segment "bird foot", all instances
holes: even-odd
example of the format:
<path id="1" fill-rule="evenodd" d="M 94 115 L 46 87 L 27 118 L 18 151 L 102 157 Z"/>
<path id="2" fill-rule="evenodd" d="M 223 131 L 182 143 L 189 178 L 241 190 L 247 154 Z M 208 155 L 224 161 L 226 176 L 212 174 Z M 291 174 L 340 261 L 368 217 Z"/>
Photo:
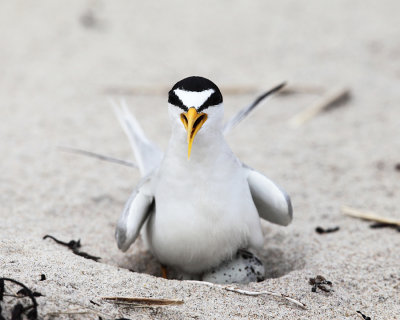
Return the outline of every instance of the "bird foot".
<path id="1" fill-rule="evenodd" d="M 161 272 L 162 278 L 167 279 L 168 279 L 167 274 L 167 268 L 165 266 L 161 265 Z"/>

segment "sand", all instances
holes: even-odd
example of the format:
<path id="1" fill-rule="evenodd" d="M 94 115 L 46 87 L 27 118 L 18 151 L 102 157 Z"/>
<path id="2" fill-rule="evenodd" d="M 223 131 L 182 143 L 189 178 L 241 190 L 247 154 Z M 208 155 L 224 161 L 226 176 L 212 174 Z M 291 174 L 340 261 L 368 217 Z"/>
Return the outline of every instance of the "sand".
<path id="1" fill-rule="evenodd" d="M 399 173 L 394 166 L 400 162 L 399 118 L 400 48 L 399 3 L 395 1 L 282 1 L 270 3 L 262 1 L 204 1 L 190 4 L 186 1 L 171 1 L 160 4 L 135 1 L 38 1 L 3 1 L 0 5 L 0 148 L 1 160 L 0 183 L 0 275 L 16 279 L 44 295 L 38 298 L 40 319 L 98 319 L 96 314 L 50 316 L 55 312 L 83 310 L 85 306 L 104 313 L 103 319 L 123 317 L 135 319 L 360 319 L 357 309 L 373 319 L 400 319 L 400 233 L 391 229 L 369 229 L 370 223 L 341 215 L 341 206 L 346 205 L 399 219 Z M 262 254 L 267 267 L 268 280 L 243 286 L 247 290 L 270 290 L 288 295 L 306 304 L 306 311 L 273 296 L 249 297 L 204 285 L 160 278 L 128 269 L 156 274 L 160 270 L 138 242 L 125 254 L 118 251 L 113 237 L 115 225 L 124 203 L 140 177 L 135 169 L 61 152 L 56 146 L 77 147 L 133 161 L 129 145 L 106 99 L 124 96 L 149 136 L 163 148 L 167 145 L 169 130 L 166 106 L 166 91 L 178 80 L 189 75 L 202 75 L 217 82 L 224 94 L 227 119 L 263 91 L 285 80 L 294 85 L 316 88 L 322 92 L 276 96 L 230 133 L 227 139 L 242 161 L 266 174 L 286 189 L 293 199 L 294 222 L 286 228 L 264 223 L 265 247 Z M 331 89 L 344 86 L 351 88 L 352 98 L 347 104 L 319 115 L 296 130 L 287 123 L 290 118 L 322 97 Z M 184 305 L 155 308 L 130 308 L 102 302 L 99 297 L 112 295 L 183 299 Z M 46 233 L 67 241 L 81 239 L 83 251 L 101 257 L 100 262 L 84 259 L 50 240 L 41 240 Z M 319 274 L 332 281 L 334 292 L 312 292 L 307 280 Z M 337 233 L 318 235 L 314 229 L 318 226 L 327 227 L 341 226 Z M 16 300 L 9 297 L 3 306 L 3 314 L 10 311 Z M 41 273 L 46 275 L 46 281 L 39 281 Z M 97 307 L 88 300 L 102 304 Z"/>

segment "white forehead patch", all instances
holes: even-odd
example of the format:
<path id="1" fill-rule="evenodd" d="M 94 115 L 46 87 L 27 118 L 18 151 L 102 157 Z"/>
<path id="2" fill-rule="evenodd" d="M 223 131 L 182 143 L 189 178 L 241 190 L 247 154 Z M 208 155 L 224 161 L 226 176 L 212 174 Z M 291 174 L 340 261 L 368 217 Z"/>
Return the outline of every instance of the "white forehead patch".
<path id="1" fill-rule="evenodd" d="M 216 91 L 213 89 L 209 89 L 199 92 L 191 91 L 187 91 L 179 89 L 175 89 L 174 91 L 175 93 L 187 108 L 195 107 L 196 109 L 205 103 L 204 102 Z"/>

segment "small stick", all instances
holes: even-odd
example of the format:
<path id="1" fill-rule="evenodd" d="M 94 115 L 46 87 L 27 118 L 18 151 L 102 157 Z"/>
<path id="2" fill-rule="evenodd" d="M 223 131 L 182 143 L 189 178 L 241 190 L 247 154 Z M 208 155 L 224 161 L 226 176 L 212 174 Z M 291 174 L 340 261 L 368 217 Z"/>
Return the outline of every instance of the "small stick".
<path id="1" fill-rule="evenodd" d="M 89 314 L 93 314 L 100 315 L 96 313 L 98 312 L 94 312 L 88 310 L 84 311 L 62 311 L 50 312 L 45 314 L 44 317 L 51 316 L 66 315 L 78 315 Z"/>
<path id="2" fill-rule="evenodd" d="M 68 243 L 63 241 L 59 240 L 56 238 L 50 235 L 46 235 L 43 237 L 43 241 L 44 240 L 48 238 L 49 238 L 53 240 L 57 243 L 61 245 L 65 246 L 72 250 L 75 249 L 77 249 L 81 247 L 80 240 L 77 241 L 73 240 L 69 241 Z"/>
<path id="3" fill-rule="evenodd" d="M 250 291 L 241 289 L 231 286 L 225 286 L 209 282 L 193 280 L 191 280 L 187 282 L 189 282 L 199 284 L 203 284 L 211 287 L 215 287 L 223 289 L 228 291 L 237 293 L 250 296 L 270 295 L 271 296 L 282 298 L 286 300 L 295 304 L 303 309 L 306 309 L 306 305 L 303 303 L 299 301 L 289 297 L 288 296 L 283 294 L 270 291 Z"/>
<path id="4" fill-rule="evenodd" d="M 303 303 L 285 295 L 281 293 L 278 293 L 270 291 L 262 291 L 258 292 L 243 290 L 238 288 L 230 287 L 226 287 L 225 290 L 242 294 L 252 296 L 264 295 L 268 295 L 282 298 L 295 304 L 300 307 L 304 309 L 306 309 L 306 305 Z"/>
<path id="5" fill-rule="evenodd" d="M 317 227 L 316 227 L 315 231 L 319 234 L 331 233 L 336 232 L 340 230 L 340 227 L 338 226 L 330 228 L 327 228 L 325 229 L 319 226 Z"/>
<path id="6" fill-rule="evenodd" d="M 370 320 L 372 319 L 368 316 L 367 316 L 360 311 L 356 311 L 357 315 L 359 315 L 362 319 L 366 320 Z"/>
<path id="7" fill-rule="evenodd" d="M 79 248 L 81 247 L 80 240 L 77 241 L 73 240 L 69 241 L 68 243 L 60 240 L 50 235 L 46 235 L 42 238 L 45 239 L 49 238 L 53 240 L 57 243 L 61 245 L 65 246 L 72 250 L 72 252 L 76 255 L 80 256 L 84 258 L 93 260 L 97 262 L 101 259 L 101 257 L 97 257 L 89 254 L 85 252 L 80 251 Z"/>
<path id="8" fill-rule="evenodd" d="M 372 212 L 362 211 L 347 206 L 343 206 L 342 209 L 343 214 L 353 217 L 376 222 L 395 225 L 400 226 L 400 220 L 397 220 L 380 216 Z"/>
<path id="9" fill-rule="evenodd" d="M 140 305 L 156 306 L 167 305 L 180 305 L 184 303 L 184 301 L 183 300 L 171 299 L 158 299 L 154 298 L 136 297 L 103 297 L 100 299 L 110 302 L 118 304 Z"/>
<path id="10" fill-rule="evenodd" d="M 348 100 L 350 96 L 350 90 L 347 88 L 343 88 L 336 90 L 329 93 L 320 100 L 296 115 L 289 120 L 289 123 L 291 126 L 296 128 L 299 127 L 323 111 L 327 110 L 331 107 L 338 105 Z"/>

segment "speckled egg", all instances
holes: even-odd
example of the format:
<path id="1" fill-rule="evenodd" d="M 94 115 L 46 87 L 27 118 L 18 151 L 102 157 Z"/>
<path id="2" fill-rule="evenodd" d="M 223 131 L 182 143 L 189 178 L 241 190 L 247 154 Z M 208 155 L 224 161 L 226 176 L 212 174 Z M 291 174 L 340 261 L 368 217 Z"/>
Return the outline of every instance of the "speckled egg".
<path id="1" fill-rule="evenodd" d="M 241 283 L 258 282 L 264 280 L 265 276 L 265 269 L 261 261 L 252 253 L 246 250 L 240 249 L 232 260 L 226 261 L 217 267 L 204 274 L 203 275 L 202 280 L 214 283 L 224 284 L 235 283 Z"/>

